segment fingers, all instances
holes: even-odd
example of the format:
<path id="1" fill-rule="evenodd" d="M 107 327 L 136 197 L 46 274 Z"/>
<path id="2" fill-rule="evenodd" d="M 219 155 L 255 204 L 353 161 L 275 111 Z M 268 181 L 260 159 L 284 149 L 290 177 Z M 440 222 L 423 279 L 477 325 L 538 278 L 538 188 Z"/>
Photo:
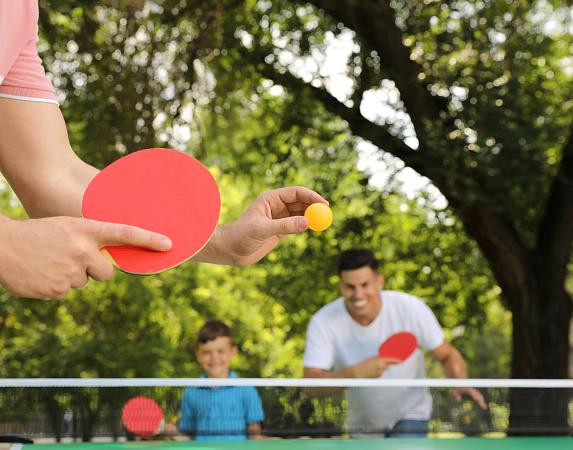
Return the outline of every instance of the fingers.
<path id="1" fill-rule="evenodd" d="M 277 235 L 294 234 L 299 233 L 305 231 L 308 227 L 308 223 L 307 219 L 301 216 L 297 216 L 285 218 L 272 220 L 268 222 L 268 225 L 261 229 L 265 237 L 269 237 Z"/>
<path id="2" fill-rule="evenodd" d="M 85 286 L 88 283 L 89 279 L 88 274 L 84 272 L 83 274 L 78 274 L 72 281 L 70 287 L 73 288 L 81 288 Z"/>
<path id="3" fill-rule="evenodd" d="M 323 203 L 328 205 L 330 203 L 317 193 L 307 188 L 299 186 L 293 186 L 276 189 L 267 193 L 269 201 L 278 200 L 280 203 L 299 207 L 297 209 L 304 209 L 303 205 L 309 206 L 307 205 L 314 203 Z"/>
<path id="4" fill-rule="evenodd" d="M 397 358 L 393 358 L 389 357 L 391 358 L 379 358 L 380 360 L 381 361 L 389 365 L 401 363 L 401 360 Z"/>
<path id="5" fill-rule="evenodd" d="M 480 408 L 485 410 L 488 409 L 487 403 L 485 399 L 481 393 L 475 389 L 471 388 L 465 389 L 453 389 L 453 396 L 456 401 L 461 401 L 464 393 L 473 399 L 476 402 Z"/>
<path id="6" fill-rule="evenodd" d="M 167 236 L 130 225 L 118 224 L 95 221 L 91 220 L 95 235 L 100 247 L 119 245 L 128 245 L 147 248 L 151 250 L 160 251 L 166 251 L 172 248 L 172 242 Z"/>
<path id="7" fill-rule="evenodd" d="M 394 358 L 380 358 L 380 363 L 382 371 L 384 371 L 389 367 L 393 365 L 398 364 L 402 361 L 401 360 Z"/>
<path id="8" fill-rule="evenodd" d="M 87 275 L 88 275 L 95 280 L 102 281 L 107 281 L 112 279 L 114 275 L 114 268 L 111 257 L 107 251 L 104 250 L 100 252 L 100 256 L 95 259 L 94 262 L 87 267 Z"/>
<path id="9" fill-rule="evenodd" d="M 112 279 L 115 272 L 111 256 L 104 250 L 97 253 L 93 261 L 86 267 L 85 271 L 78 270 L 78 272 L 71 281 L 70 288 L 82 288 L 89 282 L 89 278 L 100 281 L 107 281 Z"/>
<path id="10" fill-rule="evenodd" d="M 329 204 L 324 198 L 312 190 L 303 187 L 295 186 L 278 189 L 261 194 L 255 201 L 241 216 L 238 220 L 225 228 L 227 237 L 223 245 L 216 246 L 214 240 L 196 260 L 210 261 L 217 260 L 241 266 L 251 264 L 261 259 L 287 235 L 301 233 L 308 229 L 308 221 L 303 215 L 306 208 L 313 203 Z M 219 234 L 214 236 L 215 240 L 219 239 Z M 217 250 L 217 247 L 227 250 Z"/>
<path id="11" fill-rule="evenodd" d="M 472 397 L 480 407 L 482 409 L 486 410 L 488 407 L 484 397 L 483 396 L 480 392 L 474 389 L 471 389 L 470 394 Z"/>

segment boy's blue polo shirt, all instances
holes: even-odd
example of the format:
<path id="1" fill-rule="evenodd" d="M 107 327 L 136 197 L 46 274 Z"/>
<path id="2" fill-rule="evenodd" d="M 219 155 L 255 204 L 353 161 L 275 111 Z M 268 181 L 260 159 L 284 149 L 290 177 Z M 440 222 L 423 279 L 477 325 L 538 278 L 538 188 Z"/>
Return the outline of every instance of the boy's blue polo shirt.
<path id="1" fill-rule="evenodd" d="M 247 428 L 249 424 L 264 421 L 264 415 L 261 400 L 255 388 L 251 386 L 235 386 L 233 387 L 188 387 L 184 392 L 181 404 L 181 414 L 179 426 L 181 432 L 194 435 L 196 440 L 247 440 Z M 231 371 L 228 378 L 237 378 L 236 372 Z"/>

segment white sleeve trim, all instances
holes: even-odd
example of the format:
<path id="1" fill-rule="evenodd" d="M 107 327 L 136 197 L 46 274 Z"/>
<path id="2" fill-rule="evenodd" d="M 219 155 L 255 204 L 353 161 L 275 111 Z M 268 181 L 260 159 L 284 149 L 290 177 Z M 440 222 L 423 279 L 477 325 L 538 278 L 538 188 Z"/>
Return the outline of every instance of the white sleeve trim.
<path id="1" fill-rule="evenodd" d="M 428 347 L 428 350 L 432 351 L 439 347 L 440 346 L 445 342 L 445 334 L 442 330 L 441 337 L 439 340 L 436 336 L 435 344 L 434 342 L 431 343 L 433 344 Z"/>
<path id="2" fill-rule="evenodd" d="M 59 102 L 57 100 L 40 98 L 33 97 L 19 96 L 8 94 L 0 93 L 0 98 L 6 98 L 11 99 L 28 101 L 44 103 L 50 103 L 59 106 Z M 0 80 L 0 85 L 1 83 L 1 78 Z"/>

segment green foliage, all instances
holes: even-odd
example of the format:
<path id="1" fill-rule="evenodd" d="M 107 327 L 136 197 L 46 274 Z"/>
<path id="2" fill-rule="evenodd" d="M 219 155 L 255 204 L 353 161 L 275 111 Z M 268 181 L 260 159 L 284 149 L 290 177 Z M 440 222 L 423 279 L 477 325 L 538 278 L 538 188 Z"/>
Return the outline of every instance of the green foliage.
<path id="1" fill-rule="evenodd" d="M 262 76 L 264 62 L 247 59 L 237 38 L 242 30 L 264 49 L 270 46 L 277 31 L 287 36 L 284 46 L 301 55 L 323 45 L 328 33 L 340 34 L 343 28 L 319 10 L 286 2 L 137 1 L 93 3 L 79 0 L 42 4 L 43 56 L 64 99 L 63 108 L 74 148 L 89 162 L 101 167 L 126 152 L 149 146 L 171 146 L 191 152 L 211 167 L 222 191 L 222 223 L 235 219 L 261 191 L 296 183 L 315 189 L 331 201 L 336 222 L 328 231 L 286 238 L 262 263 L 242 269 L 189 263 L 159 276 L 140 278 L 119 273 L 111 283 L 94 283 L 59 302 L 41 302 L 14 298 L 4 293 L 0 299 L 0 376 L 103 377 L 196 376 L 201 372 L 193 356 L 195 333 L 205 320 L 217 317 L 235 327 L 240 353 L 235 365 L 242 376 L 301 376 L 306 324 L 315 310 L 337 297 L 336 256 L 351 245 L 372 248 L 384 261 L 383 270 L 388 288 L 408 291 L 425 299 L 448 330 L 449 336 L 468 358 L 471 375 L 488 377 L 507 375 L 510 319 L 499 300 L 499 292 L 482 256 L 449 210 L 438 210 L 422 198 L 412 201 L 399 192 L 381 192 L 370 184 L 367 175 L 357 169 L 356 139 L 352 137 L 345 122 L 334 118 L 302 90 L 280 88 Z M 487 58 L 477 67 L 469 63 L 487 52 L 488 41 L 480 27 L 467 27 L 463 18 L 450 32 L 448 11 L 434 3 L 407 11 L 412 2 L 398 2 L 411 45 L 433 54 L 428 72 L 430 88 L 439 78 L 468 90 L 467 106 L 451 115 L 493 137 L 506 156 L 495 159 L 488 142 L 475 142 L 480 151 L 473 151 L 465 137 L 456 135 L 448 145 L 462 145 L 483 170 L 516 171 L 522 155 L 546 145 L 563 125 L 565 119 L 547 119 L 524 137 L 526 146 L 510 139 L 521 117 L 513 117 L 499 130 L 496 100 L 521 103 L 523 114 L 547 115 L 550 109 L 564 107 L 557 96 L 538 95 L 530 102 L 513 95 L 529 88 L 526 82 L 515 88 L 494 82 L 508 72 L 534 83 L 567 49 L 553 40 L 528 43 L 537 61 L 534 71 L 529 58 L 506 63 Z M 486 188 L 510 193 L 499 206 L 522 209 L 526 202 L 515 202 L 516 196 L 542 196 L 545 191 L 537 176 L 516 185 L 490 184 Z M 357 62 L 373 87 L 384 79 L 377 58 L 363 45 L 358 52 L 367 58 Z M 546 81 L 545 89 L 567 94 L 562 74 Z M 555 161 L 550 158 L 556 147 L 549 145 L 540 163 L 551 172 Z M 532 36 L 533 30 L 526 29 L 511 43 L 515 50 Z M 468 34 L 472 35 L 475 49 L 467 55 Z M 429 18 L 435 14 L 439 21 L 429 28 Z M 21 215 L 21 209 L 8 209 L 9 215 Z M 12 194 L 2 190 L 3 202 Z M 490 22 L 499 15 L 492 8 Z"/>

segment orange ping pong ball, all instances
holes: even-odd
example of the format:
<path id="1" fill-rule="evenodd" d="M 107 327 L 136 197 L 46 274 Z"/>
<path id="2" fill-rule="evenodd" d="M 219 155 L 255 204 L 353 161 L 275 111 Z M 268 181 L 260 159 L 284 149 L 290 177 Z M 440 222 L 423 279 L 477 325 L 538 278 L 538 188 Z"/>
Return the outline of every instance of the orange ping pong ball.
<path id="1" fill-rule="evenodd" d="M 320 203 L 313 203 L 305 211 L 304 215 L 307 219 L 309 224 L 309 228 L 315 231 L 323 231 L 327 229 L 332 223 L 333 219 L 333 215 L 331 209 L 326 204 Z"/>

